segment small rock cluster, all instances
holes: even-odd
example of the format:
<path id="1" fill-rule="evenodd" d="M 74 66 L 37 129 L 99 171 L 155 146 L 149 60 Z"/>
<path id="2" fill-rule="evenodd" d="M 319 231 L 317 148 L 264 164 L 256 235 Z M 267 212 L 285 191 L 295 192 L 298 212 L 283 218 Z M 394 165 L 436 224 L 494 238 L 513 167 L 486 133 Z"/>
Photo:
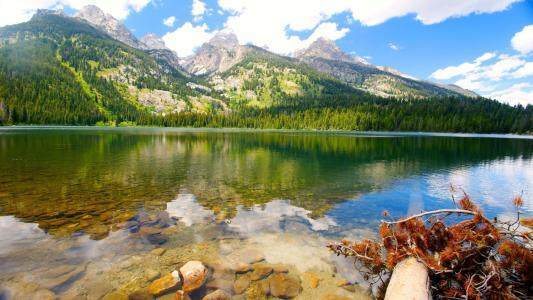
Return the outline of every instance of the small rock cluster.
<path id="1" fill-rule="evenodd" d="M 201 261 L 189 261 L 178 269 L 153 280 L 147 289 L 137 291 L 128 295 L 126 299 L 140 300 L 158 298 L 170 299 L 171 294 L 175 300 L 199 299 L 206 300 L 245 299 L 261 299 L 270 296 L 287 299 L 296 297 L 303 289 L 299 277 L 288 273 L 289 269 L 283 265 L 270 264 L 264 261 L 264 257 L 256 251 L 246 251 L 239 254 L 240 260 L 206 266 Z M 105 300 L 120 299 L 114 295 L 108 294 Z"/>

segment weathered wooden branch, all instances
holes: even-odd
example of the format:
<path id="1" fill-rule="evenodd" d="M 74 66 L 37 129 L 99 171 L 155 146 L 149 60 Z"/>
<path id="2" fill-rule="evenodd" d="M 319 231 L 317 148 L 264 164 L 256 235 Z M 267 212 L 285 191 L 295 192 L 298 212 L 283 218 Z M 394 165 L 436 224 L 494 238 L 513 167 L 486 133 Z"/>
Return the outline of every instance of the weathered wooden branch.
<path id="1" fill-rule="evenodd" d="M 437 210 L 429 211 L 418 214 L 396 221 L 382 221 L 383 223 L 390 224 L 396 224 L 405 222 L 410 220 L 428 215 L 443 214 L 449 214 L 453 213 L 466 214 L 475 215 L 479 213 L 477 212 L 468 210 L 458 209 L 439 209 L 441 210 Z"/>

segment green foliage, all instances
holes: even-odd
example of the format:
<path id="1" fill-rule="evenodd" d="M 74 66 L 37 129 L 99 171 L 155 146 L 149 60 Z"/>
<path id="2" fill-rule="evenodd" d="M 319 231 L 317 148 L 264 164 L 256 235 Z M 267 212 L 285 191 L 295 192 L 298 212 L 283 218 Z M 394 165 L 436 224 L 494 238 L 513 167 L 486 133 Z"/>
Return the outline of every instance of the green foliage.
<path id="1" fill-rule="evenodd" d="M 181 113 L 162 117 L 154 116 L 141 120 L 141 124 L 160 126 L 197 127 L 231 127 L 281 129 L 357 130 L 362 131 L 413 131 L 436 132 L 521 133 L 531 132 L 533 128 L 533 106 L 523 107 L 513 107 L 491 100 L 463 98 L 434 98 L 422 100 L 411 100 L 399 101 L 366 95 L 347 100 L 326 97 L 318 101 L 303 101 L 299 103 L 287 106 L 277 106 L 266 109 L 243 109 L 230 114 L 205 114 Z"/>

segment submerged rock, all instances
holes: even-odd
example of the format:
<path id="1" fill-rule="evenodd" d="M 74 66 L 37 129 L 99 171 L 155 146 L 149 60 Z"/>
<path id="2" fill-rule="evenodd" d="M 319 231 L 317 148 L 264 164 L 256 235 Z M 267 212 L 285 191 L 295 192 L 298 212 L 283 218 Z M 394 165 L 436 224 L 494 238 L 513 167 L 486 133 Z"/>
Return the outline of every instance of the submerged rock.
<path id="1" fill-rule="evenodd" d="M 297 296 L 301 290 L 301 285 L 300 280 L 293 276 L 283 273 L 273 274 L 269 279 L 270 285 L 270 292 L 273 296 L 281 298 L 293 298 Z"/>
<path id="2" fill-rule="evenodd" d="M 251 280 L 249 276 L 248 275 L 244 275 L 242 276 L 241 276 L 235 281 L 234 286 L 234 291 L 236 294 L 240 294 L 244 293 L 249 286 L 251 282 Z"/>
<path id="3" fill-rule="evenodd" d="M 307 272 L 303 274 L 303 277 L 307 283 L 308 283 L 311 288 L 317 288 L 321 279 L 315 274 L 311 272 Z"/>
<path id="4" fill-rule="evenodd" d="M 154 249 L 150 252 L 150 253 L 156 256 L 160 256 L 164 254 L 166 251 L 166 249 L 162 248 L 156 248 Z"/>
<path id="5" fill-rule="evenodd" d="M 124 293 L 119 291 L 115 291 L 106 295 L 101 299 L 104 300 L 128 300 L 130 299 L 127 294 Z"/>
<path id="6" fill-rule="evenodd" d="M 152 269 L 146 269 L 144 273 L 145 277 L 148 282 L 150 282 L 156 279 L 161 275 L 159 271 Z"/>
<path id="7" fill-rule="evenodd" d="M 40 275 L 41 279 L 39 282 L 42 286 L 48 289 L 53 290 L 62 286 L 66 284 L 69 284 L 75 281 L 81 277 L 85 270 L 85 266 L 79 266 L 65 265 L 49 270 L 44 274 Z"/>
<path id="8" fill-rule="evenodd" d="M 139 290 L 132 293 L 128 296 L 128 299 L 131 300 L 153 300 L 153 297 L 151 293 L 146 290 L 142 289 L 144 290 Z"/>
<path id="9" fill-rule="evenodd" d="M 202 300 L 229 300 L 231 297 L 228 293 L 224 291 L 219 289 L 203 297 Z"/>
<path id="10" fill-rule="evenodd" d="M 274 273 L 288 273 L 289 271 L 288 267 L 286 265 L 280 264 L 276 264 L 272 266 L 273 268 Z"/>
<path id="11" fill-rule="evenodd" d="M 250 264 L 242 262 L 237 262 L 231 266 L 231 269 L 236 273 L 244 273 L 248 272 L 252 270 L 252 266 Z"/>
<path id="12" fill-rule="evenodd" d="M 180 290 L 175 293 L 174 298 L 176 300 L 191 300 L 191 299 L 188 295 L 188 294 L 181 290 Z"/>
<path id="13" fill-rule="evenodd" d="M 46 289 L 42 289 L 37 291 L 33 294 L 32 300 L 52 300 L 56 299 L 56 295 L 52 292 L 49 290 Z M 0 299 L 2 299 L 1 293 L 0 295 Z"/>
<path id="14" fill-rule="evenodd" d="M 250 275 L 251 280 L 252 280 L 256 281 L 267 277 L 273 272 L 273 268 L 269 265 L 264 263 L 258 263 L 251 266 L 253 267 L 253 271 Z"/>
<path id="15" fill-rule="evenodd" d="M 205 282 L 207 278 L 207 268 L 199 261 L 190 261 L 180 268 L 180 272 L 183 278 L 183 290 L 186 292 L 190 292 L 195 290 L 201 287 Z"/>
<path id="16" fill-rule="evenodd" d="M 148 288 L 148 290 L 152 295 L 157 296 L 167 293 L 171 291 L 176 290 L 178 289 L 181 282 L 181 280 L 179 276 L 173 276 L 173 274 L 168 274 L 154 281 Z"/>

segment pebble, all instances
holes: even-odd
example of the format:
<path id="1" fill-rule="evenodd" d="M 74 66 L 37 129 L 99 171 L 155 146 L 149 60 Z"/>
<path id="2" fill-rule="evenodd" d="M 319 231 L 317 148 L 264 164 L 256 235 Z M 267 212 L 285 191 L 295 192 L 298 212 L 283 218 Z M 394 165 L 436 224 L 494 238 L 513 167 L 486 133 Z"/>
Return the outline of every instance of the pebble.
<path id="1" fill-rule="evenodd" d="M 273 274 L 269 279 L 270 285 L 270 292 L 274 297 L 285 298 L 294 298 L 300 293 L 301 289 L 301 284 L 299 280 L 293 276 L 283 273 Z"/>
<path id="2" fill-rule="evenodd" d="M 273 272 L 273 268 L 269 265 L 264 263 L 257 263 L 257 264 L 252 265 L 253 271 L 250 275 L 251 280 L 255 281 L 260 280 L 267 277 Z"/>
<path id="3" fill-rule="evenodd" d="M 129 300 L 153 300 L 153 297 L 151 293 L 146 290 L 139 290 L 130 294 L 128 297 Z"/>
<path id="4" fill-rule="evenodd" d="M 242 275 L 244 276 L 240 276 L 235 282 L 233 288 L 234 286 L 234 292 L 237 294 L 242 294 L 249 286 L 251 282 L 251 280 L 249 276 L 247 275 Z"/>
<path id="5" fill-rule="evenodd" d="M 149 293 L 155 296 L 159 296 L 169 292 L 173 290 L 177 290 L 179 287 L 180 282 L 181 284 L 181 280 L 179 276 L 176 277 L 171 274 L 168 274 L 154 281 L 148 288 Z"/>
<path id="6" fill-rule="evenodd" d="M 167 237 L 160 234 L 150 234 L 152 235 L 147 235 L 146 238 L 151 244 L 156 245 L 161 245 L 167 242 L 168 240 L 168 238 Z"/>
<path id="7" fill-rule="evenodd" d="M 153 249 L 150 253 L 156 256 L 160 256 L 164 254 L 166 251 L 166 249 L 164 248 L 156 248 L 154 249 Z"/>
<path id="8" fill-rule="evenodd" d="M 304 279 L 308 282 L 310 287 L 313 288 L 313 289 L 318 287 L 320 280 L 320 278 L 315 274 L 311 272 L 305 272 L 303 275 Z"/>
<path id="9" fill-rule="evenodd" d="M 44 289 L 43 289 L 36 291 L 33 295 L 32 300 L 52 300 L 56 299 L 56 295 L 52 292 L 50 290 Z"/>
<path id="10" fill-rule="evenodd" d="M 145 277 L 148 282 L 154 281 L 156 279 L 161 275 L 159 271 L 152 269 L 146 269 L 144 273 L 145 273 Z"/>
<path id="11" fill-rule="evenodd" d="M 276 264 L 272 266 L 273 268 L 274 273 L 288 273 L 289 271 L 288 267 L 284 265 L 280 264 Z"/>
<path id="12" fill-rule="evenodd" d="M 187 293 L 183 292 L 185 291 L 180 290 L 176 292 L 174 298 L 176 300 L 191 300 Z"/>
<path id="13" fill-rule="evenodd" d="M 250 264 L 242 262 L 237 262 L 239 263 L 235 263 L 231 268 L 234 272 L 239 273 L 244 273 L 248 272 L 252 270 L 252 266 Z"/>
<path id="14" fill-rule="evenodd" d="M 183 266 L 179 270 L 183 278 L 183 290 L 186 292 L 190 292 L 195 290 L 201 287 L 205 282 L 207 278 L 207 268 L 199 261 L 189 261 Z"/>
<path id="15" fill-rule="evenodd" d="M 212 290 L 221 289 L 227 291 L 232 291 L 234 285 L 234 281 L 229 279 L 219 278 L 215 278 L 215 279 L 207 283 L 206 286 L 209 289 L 214 289 Z"/>
<path id="16" fill-rule="evenodd" d="M 202 300 L 229 300 L 231 297 L 228 293 L 224 291 L 219 289 L 203 297 Z"/>
<path id="17" fill-rule="evenodd" d="M 106 295 L 101 299 L 104 300 L 127 300 L 130 298 L 124 293 L 119 291 L 115 291 Z"/>

